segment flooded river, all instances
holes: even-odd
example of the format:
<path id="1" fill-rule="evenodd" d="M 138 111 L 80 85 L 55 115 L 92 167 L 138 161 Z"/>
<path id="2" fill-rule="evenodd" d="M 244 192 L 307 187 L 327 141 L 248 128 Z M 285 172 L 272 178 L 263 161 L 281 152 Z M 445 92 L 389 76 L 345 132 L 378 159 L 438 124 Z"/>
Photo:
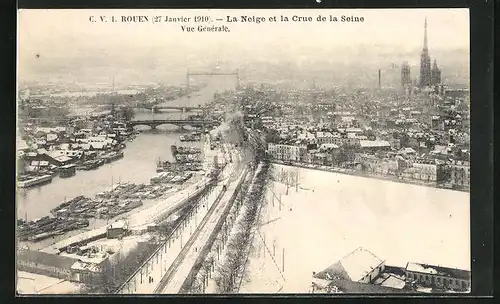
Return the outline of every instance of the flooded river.
<path id="1" fill-rule="evenodd" d="M 34 219 L 49 215 L 50 210 L 62 203 L 66 199 L 68 200 L 78 195 L 93 196 L 119 182 L 149 183 L 151 177 L 156 174 L 156 163 L 158 159 L 165 160 L 173 160 L 170 147 L 175 144 L 180 145 L 179 135 L 188 130 L 182 131 L 175 126 L 160 126 L 158 131 L 145 131 L 140 134 L 131 142 L 126 142 L 126 147 L 123 158 L 94 170 L 88 171 L 78 171 L 74 177 L 62 179 L 56 176 L 51 183 L 43 186 L 27 190 L 19 189 L 16 203 L 18 218 Z M 193 106 L 202 105 L 212 100 L 214 92 L 221 91 L 221 86 L 212 85 L 192 94 L 191 98 L 185 97 L 164 103 L 170 105 L 178 105 Z M 176 112 L 172 113 L 155 113 L 155 119 L 160 119 L 164 117 L 176 117 L 190 114 Z M 137 110 L 135 119 L 146 119 L 152 116 L 150 112 L 143 110 Z M 199 143 L 183 143 L 183 145 L 200 146 Z"/>

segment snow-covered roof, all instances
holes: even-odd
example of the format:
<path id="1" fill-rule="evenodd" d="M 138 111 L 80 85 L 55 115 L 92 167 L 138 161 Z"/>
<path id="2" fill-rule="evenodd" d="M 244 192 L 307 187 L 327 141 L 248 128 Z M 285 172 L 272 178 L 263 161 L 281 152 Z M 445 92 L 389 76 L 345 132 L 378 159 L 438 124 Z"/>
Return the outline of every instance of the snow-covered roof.
<path id="1" fill-rule="evenodd" d="M 52 157 L 56 160 L 63 163 L 68 161 L 72 160 L 72 158 L 65 155 L 59 155 L 61 156 Z"/>
<path id="2" fill-rule="evenodd" d="M 312 279 L 312 283 L 316 285 L 317 288 L 323 289 L 327 287 L 331 284 L 332 284 L 332 281 L 313 277 Z"/>
<path id="3" fill-rule="evenodd" d="M 400 152 L 405 154 L 416 153 L 416 152 L 413 148 L 409 147 L 404 147 L 406 148 L 402 148 L 400 151 Z"/>
<path id="4" fill-rule="evenodd" d="M 404 288 L 406 284 L 404 279 L 397 277 L 391 274 L 384 274 L 382 280 L 379 285 L 387 287 L 399 289 L 403 289 Z"/>
<path id="5" fill-rule="evenodd" d="M 369 251 L 361 247 L 360 247 L 355 250 L 346 256 L 342 258 L 339 262 L 340 263 L 351 280 L 356 282 L 362 279 L 374 269 L 382 264 L 384 261 L 379 258 Z"/>
<path id="6" fill-rule="evenodd" d="M 41 149 L 37 149 L 37 153 L 40 154 L 47 154 L 48 151 L 46 149 L 40 148 Z"/>
<path id="7" fill-rule="evenodd" d="M 83 270 L 93 272 L 98 272 L 100 271 L 99 266 L 93 263 L 89 263 L 81 261 L 76 261 L 71 267 L 72 270 L 78 270 L 82 271 Z"/>
<path id="8" fill-rule="evenodd" d="M 38 127 L 36 130 L 37 134 L 38 132 L 45 133 L 49 133 L 55 130 L 52 128 L 42 127 Z"/>
<path id="9" fill-rule="evenodd" d="M 347 127 L 346 132 L 351 133 L 360 133 L 364 131 L 360 128 L 348 128 Z"/>
<path id="10" fill-rule="evenodd" d="M 444 267 L 425 264 L 410 262 L 408 262 L 406 268 L 407 271 L 415 272 L 433 275 L 437 275 L 456 278 L 461 279 L 470 280 L 470 272 L 466 270 L 457 269 Z"/>
<path id="11" fill-rule="evenodd" d="M 109 226 L 109 229 L 124 229 L 126 226 L 126 222 L 122 220 L 118 220 L 120 221 L 117 221 L 113 223 Z"/>
<path id="12" fill-rule="evenodd" d="M 93 142 L 87 145 L 89 145 L 88 147 L 90 148 L 91 147 L 95 149 L 102 149 L 106 147 L 107 145 L 107 143 L 103 142 Z M 84 150 L 86 147 L 88 146 L 84 146 Z"/>
<path id="13" fill-rule="evenodd" d="M 49 164 L 49 162 L 47 161 L 35 161 L 37 160 L 31 162 L 31 166 L 37 167 L 40 166 L 48 166 Z"/>
<path id="14" fill-rule="evenodd" d="M 368 147 L 386 147 L 390 146 L 390 143 L 388 141 L 380 140 L 361 140 L 360 143 L 361 147 L 365 148 Z"/>
<path id="15" fill-rule="evenodd" d="M 18 137 L 17 139 L 16 137 L 16 144 L 17 150 L 24 150 L 29 148 L 29 147 L 25 140 L 22 139 Z"/>

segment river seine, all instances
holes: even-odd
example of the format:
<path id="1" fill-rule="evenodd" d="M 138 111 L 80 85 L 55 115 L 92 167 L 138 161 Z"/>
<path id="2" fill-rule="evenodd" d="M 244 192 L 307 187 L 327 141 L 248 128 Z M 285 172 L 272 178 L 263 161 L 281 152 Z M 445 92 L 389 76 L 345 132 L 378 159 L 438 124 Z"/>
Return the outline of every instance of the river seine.
<path id="1" fill-rule="evenodd" d="M 64 201 L 79 195 L 83 195 L 91 197 L 119 182 L 149 183 L 151 177 L 155 175 L 156 163 L 158 159 L 165 160 L 172 160 L 170 145 L 180 144 L 179 135 L 189 130 L 182 131 L 173 125 L 159 126 L 157 131 L 146 130 L 141 133 L 132 141 L 127 141 L 123 158 L 94 170 L 88 171 L 77 171 L 76 175 L 70 178 L 63 178 L 55 177 L 50 184 L 26 190 L 18 189 L 17 202 L 17 214 L 18 218 L 34 219 L 49 215 L 50 211 Z M 190 97 L 185 97 L 164 103 L 168 105 L 177 106 L 181 105 L 188 106 L 196 106 L 205 104 L 213 99 L 214 93 L 223 89 L 220 85 L 210 85 L 197 92 L 192 93 Z M 155 113 L 153 119 L 172 118 L 179 118 L 188 115 L 192 112 L 183 113 L 179 112 Z M 137 110 L 135 119 L 143 119 L 152 118 L 152 113 L 145 110 Z M 189 145 L 200 145 L 200 143 L 189 143 Z"/>

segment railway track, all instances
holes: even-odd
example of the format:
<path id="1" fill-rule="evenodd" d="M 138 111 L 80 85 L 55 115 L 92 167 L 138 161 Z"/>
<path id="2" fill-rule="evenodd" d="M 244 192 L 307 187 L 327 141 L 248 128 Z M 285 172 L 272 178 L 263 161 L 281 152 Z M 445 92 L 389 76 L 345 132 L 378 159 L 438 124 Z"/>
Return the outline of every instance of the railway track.
<path id="1" fill-rule="evenodd" d="M 185 257 L 191 248 L 192 245 L 209 220 L 212 215 L 219 206 L 221 200 L 226 192 L 226 185 L 224 185 L 220 193 L 201 222 L 195 230 L 181 251 L 167 271 L 154 291 L 154 294 L 161 293 L 170 282 L 171 281 L 179 266 L 184 260 Z"/>
<path id="2" fill-rule="evenodd" d="M 225 207 L 222 216 L 216 219 L 217 223 L 210 235 L 207 241 L 202 248 L 199 255 L 189 273 L 183 283 L 180 289 L 181 293 L 187 293 L 191 287 L 195 278 L 212 247 L 215 240 L 221 231 L 222 227 L 224 224 L 224 220 L 228 215 L 233 205 L 234 201 L 241 189 L 241 185 L 245 182 L 249 171 L 245 171 L 234 191 L 228 203 Z"/>

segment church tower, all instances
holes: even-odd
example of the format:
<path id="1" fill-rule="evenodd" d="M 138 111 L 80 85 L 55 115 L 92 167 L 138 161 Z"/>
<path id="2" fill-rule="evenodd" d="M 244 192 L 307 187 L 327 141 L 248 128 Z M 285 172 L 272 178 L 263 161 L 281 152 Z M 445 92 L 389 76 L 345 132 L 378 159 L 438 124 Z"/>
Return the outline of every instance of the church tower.
<path id="1" fill-rule="evenodd" d="M 425 17 L 424 30 L 424 40 L 423 49 L 421 54 L 420 67 L 420 77 L 419 86 L 422 87 L 426 87 L 431 85 L 431 62 L 428 49 L 427 40 L 427 20 Z"/>
<path id="2" fill-rule="evenodd" d="M 410 86 L 412 85 L 411 74 L 410 65 L 406 61 L 402 63 L 401 70 L 401 84 L 403 88 L 403 89 L 408 86 Z"/>
<path id="3" fill-rule="evenodd" d="M 441 82 L 441 71 L 438 67 L 435 59 L 433 65 L 431 72 L 431 85 L 436 86 L 434 85 L 439 85 Z"/>

